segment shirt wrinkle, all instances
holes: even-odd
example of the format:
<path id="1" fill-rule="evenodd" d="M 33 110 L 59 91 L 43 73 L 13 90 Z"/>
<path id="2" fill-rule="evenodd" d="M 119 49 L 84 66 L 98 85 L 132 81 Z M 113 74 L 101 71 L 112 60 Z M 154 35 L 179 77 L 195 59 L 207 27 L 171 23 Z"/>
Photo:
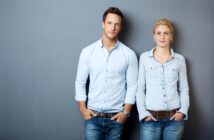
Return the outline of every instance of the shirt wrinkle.
<path id="1" fill-rule="evenodd" d="M 123 110 L 123 105 L 126 103 L 135 104 L 135 98 L 137 87 L 137 77 L 138 69 L 137 58 L 134 52 L 118 40 L 115 46 L 109 54 L 107 50 L 103 45 L 101 39 L 96 42 L 90 45 L 84 49 L 84 53 L 79 56 L 81 56 L 79 61 L 76 80 L 76 84 L 75 88 L 76 90 L 76 94 L 75 99 L 78 101 L 86 101 L 86 94 L 85 85 L 83 81 L 89 76 L 90 77 L 89 92 L 87 96 L 88 100 L 87 104 L 88 108 L 101 112 L 119 112 Z M 132 61 L 128 59 L 131 57 Z M 84 62 L 87 61 L 87 63 Z"/>
<path id="2" fill-rule="evenodd" d="M 189 90 L 186 71 L 186 65 L 184 57 L 182 55 L 175 53 L 171 48 L 171 53 L 175 57 L 163 64 L 160 63 L 154 59 L 153 55 L 154 47 L 152 50 L 141 54 L 140 59 L 138 81 L 138 90 L 136 95 L 137 105 L 140 120 L 151 114 L 146 109 L 157 111 L 162 110 L 170 110 L 179 108 L 179 111 L 187 116 L 187 112 L 189 107 Z"/>

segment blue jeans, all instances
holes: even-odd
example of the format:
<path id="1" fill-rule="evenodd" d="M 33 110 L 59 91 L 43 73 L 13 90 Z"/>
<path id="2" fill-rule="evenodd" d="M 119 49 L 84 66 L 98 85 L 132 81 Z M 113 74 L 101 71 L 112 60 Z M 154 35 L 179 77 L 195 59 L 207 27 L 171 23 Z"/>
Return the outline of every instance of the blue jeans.
<path id="1" fill-rule="evenodd" d="M 120 140 L 122 129 L 123 128 L 123 124 L 121 124 L 115 121 L 116 120 L 111 120 L 111 118 L 101 118 L 93 117 L 89 120 L 86 120 L 85 123 L 85 140 Z"/>
<path id="2" fill-rule="evenodd" d="M 184 123 L 183 119 L 182 121 L 169 120 L 169 119 L 167 120 L 149 121 L 141 121 L 141 140 L 181 140 L 183 133 L 184 127 Z"/>

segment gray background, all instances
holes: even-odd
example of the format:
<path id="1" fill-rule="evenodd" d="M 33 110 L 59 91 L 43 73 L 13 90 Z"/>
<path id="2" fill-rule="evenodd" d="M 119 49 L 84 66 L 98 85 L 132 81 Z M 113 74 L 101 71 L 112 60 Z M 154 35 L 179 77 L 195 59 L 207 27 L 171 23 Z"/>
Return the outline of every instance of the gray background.
<path id="1" fill-rule="evenodd" d="M 154 45 L 151 32 L 152 26 L 157 18 L 167 17 L 172 21 L 175 27 L 175 42 L 173 46 L 175 50 L 185 56 L 187 62 L 190 90 L 190 98 L 191 104 L 189 114 L 189 119 L 186 123 L 184 138 L 186 140 L 206 140 L 214 139 L 213 130 L 214 125 L 213 100 L 214 87 L 213 80 L 214 63 L 213 61 L 214 47 L 213 28 L 214 16 L 213 12 L 214 4 L 214 0 L 87 0 L 0 0 L 0 140 L 79 140 L 83 139 L 83 121 L 81 117 L 76 103 L 74 99 L 75 93 L 74 84 L 79 56 L 81 49 L 100 38 L 102 31 L 101 25 L 103 11 L 110 6 L 117 6 L 123 11 L 126 18 L 125 27 L 119 39 L 134 50 L 138 56 L 143 52 L 151 49 Z M 139 139 L 139 123 L 136 108 L 132 109 L 132 116 L 126 124 L 124 131 L 123 139 L 135 140 Z"/>

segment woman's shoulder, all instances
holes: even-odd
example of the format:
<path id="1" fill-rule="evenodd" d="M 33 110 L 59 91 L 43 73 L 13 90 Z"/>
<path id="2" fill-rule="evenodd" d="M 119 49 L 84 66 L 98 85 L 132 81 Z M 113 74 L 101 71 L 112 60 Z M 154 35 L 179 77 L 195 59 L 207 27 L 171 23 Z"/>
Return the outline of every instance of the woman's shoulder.
<path id="1" fill-rule="evenodd" d="M 174 57 L 178 59 L 184 60 L 186 58 L 184 56 L 176 52 L 174 52 Z"/>
<path id="2" fill-rule="evenodd" d="M 153 51 L 151 50 L 147 50 L 149 51 L 142 52 L 140 55 L 140 57 L 148 57 L 153 55 Z"/>

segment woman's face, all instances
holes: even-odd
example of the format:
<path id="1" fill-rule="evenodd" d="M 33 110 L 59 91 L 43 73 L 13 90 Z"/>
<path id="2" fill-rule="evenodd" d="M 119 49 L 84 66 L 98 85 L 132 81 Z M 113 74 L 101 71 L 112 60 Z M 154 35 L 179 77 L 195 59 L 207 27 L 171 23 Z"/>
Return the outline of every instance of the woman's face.
<path id="1" fill-rule="evenodd" d="M 154 41 L 155 41 L 157 46 L 160 47 L 169 47 L 170 43 L 172 40 L 172 35 L 169 27 L 165 25 L 160 25 L 156 27 L 155 32 L 153 35 Z"/>

